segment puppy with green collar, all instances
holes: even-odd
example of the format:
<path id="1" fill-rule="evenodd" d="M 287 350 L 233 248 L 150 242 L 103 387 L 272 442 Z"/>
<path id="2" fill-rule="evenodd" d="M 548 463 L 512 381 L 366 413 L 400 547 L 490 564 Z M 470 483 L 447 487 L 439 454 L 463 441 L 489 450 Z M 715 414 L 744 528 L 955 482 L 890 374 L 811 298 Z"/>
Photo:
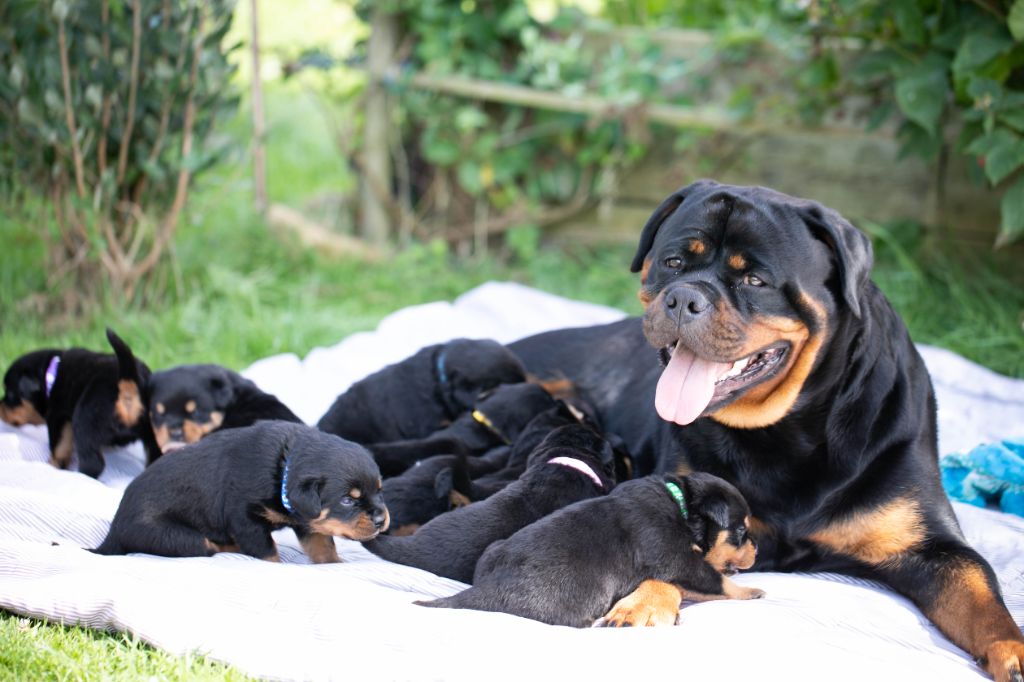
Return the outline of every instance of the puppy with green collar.
<path id="1" fill-rule="evenodd" d="M 608 495 L 570 505 L 525 527 L 505 540 L 492 544 L 478 561 L 471 588 L 450 597 L 418 603 L 427 606 L 504 612 L 552 624 L 579 627 L 614 624 L 599 620 L 619 600 L 633 592 L 642 581 L 658 580 L 678 588 L 676 607 L 684 599 L 699 601 L 711 599 L 755 599 L 765 596 L 762 590 L 739 586 L 726 576 L 753 565 L 757 548 L 747 532 L 750 511 L 745 500 L 733 486 L 718 477 L 702 472 L 684 476 L 654 475 L 622 483 Z"/>

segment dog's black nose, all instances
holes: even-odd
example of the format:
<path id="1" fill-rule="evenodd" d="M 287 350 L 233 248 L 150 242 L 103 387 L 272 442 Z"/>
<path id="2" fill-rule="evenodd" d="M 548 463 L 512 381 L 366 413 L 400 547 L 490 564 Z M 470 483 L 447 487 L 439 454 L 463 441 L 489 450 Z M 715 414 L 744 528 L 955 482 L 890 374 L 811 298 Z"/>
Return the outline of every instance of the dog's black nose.
<path id="1" fill-rule="evenodd" d="M 375 528 L 380 529 L 384 524 L 386 520 L 386 514 L 382 511 L 378 511 L 373 514 L 372 518 Z"/>
<path id="2" fill-rule="evenodd" d="M 703 315 L 712 308 L 710 300 L 699 288 L 691 285 L 679 285 L 666 292 L 664 299 L 664 303 L 668 316 L 680 324 L 686 323 L 695 320 Z"/>

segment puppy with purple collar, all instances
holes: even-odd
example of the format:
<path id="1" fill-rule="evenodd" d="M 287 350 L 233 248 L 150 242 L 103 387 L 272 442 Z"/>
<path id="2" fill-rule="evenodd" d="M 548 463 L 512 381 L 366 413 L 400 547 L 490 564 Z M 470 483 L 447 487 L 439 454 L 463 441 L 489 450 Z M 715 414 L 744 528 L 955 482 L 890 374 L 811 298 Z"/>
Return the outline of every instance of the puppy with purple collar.
<path id="1" fill-rule="evenodd" d="M 586 424 L 575 423 L 560 427 L 550 432 L 530 455 L 525 472 L 516 481 L 484 500 L 458 508 L 434 518 L 409 536 L 381 536 L 363 544 L 373 553 L 387 560 L 420 568 L 451 579 L 472 583 L 476 562 L 491 543 L 508 537 L 518 530 L 563 507 L 579 501 L 605 495 L 614 487 L 614 453 L 608 441 Z"/>
<path id="2" fill-rule="evenodd" d="M 104 354 L 80 348 L 36 350 L 17 358 L 4 375 L 4 396 L 0 404 L 0 420 L 14 426 L 46 424 L 51 452 L 51 465 L 62 469 L 70 466 L 73 453 L 77 454 L 79 471 L 96 479 L 106 467 L 102 448 L 123 445 L 142 440 L 149 465 L 161 455 L 145 407 L 145 386 L 150 374 L 149 368 L 135 358 L 129 346 L 109 328 L 105 334 L 115 354 Z"/>
<path id="3" fill-rule="evenodd" d="M 339 562 L 334 536 L 366 541 L 387 528 L 390 519 L 381 494 L 381 474 L 369 453 L 362 446 L 304 425 L 280 421 L 264 421 L 248 427 L 218 431 L 159 460 L 132 481 L 126 489 L 105 540 L 94 552 L 110 556 L 138 552 L 171 557 L 209 556 L 220 551 L 233 551 L 273 562 L 279 558 L 271 532 L 290 526 L 313 563 Z"/>

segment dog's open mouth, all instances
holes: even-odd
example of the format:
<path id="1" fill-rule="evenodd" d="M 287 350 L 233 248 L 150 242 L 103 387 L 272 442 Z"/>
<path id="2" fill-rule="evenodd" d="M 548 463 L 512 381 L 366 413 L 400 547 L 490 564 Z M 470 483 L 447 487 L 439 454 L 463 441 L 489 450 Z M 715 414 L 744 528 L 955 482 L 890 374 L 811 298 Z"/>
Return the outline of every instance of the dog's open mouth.
<path id="1" fill-rule="evenodd" d="M 750 355 L 731 362 L 717 362 L 701 358 L 677 341 L 659 350 L 665 368 L 658 383 L 655 401 L 656 410 L 663 419 L 683 425 L 691 423 L 707 410 L 709 406 L 716 405 L 775 375 L 782 366 L 790 347 L 787 341 L 773 344 Z"/>

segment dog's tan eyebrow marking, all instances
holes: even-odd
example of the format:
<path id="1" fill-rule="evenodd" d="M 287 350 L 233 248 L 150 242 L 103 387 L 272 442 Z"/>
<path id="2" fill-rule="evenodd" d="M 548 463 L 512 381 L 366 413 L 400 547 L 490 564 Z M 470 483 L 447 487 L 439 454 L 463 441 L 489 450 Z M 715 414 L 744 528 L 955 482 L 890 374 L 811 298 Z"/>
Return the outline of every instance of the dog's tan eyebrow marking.
<path id="1" fill-rule="evenodd" d="M 185 410 L 190 413 L 196 410 L 196 404 L 195 400 L 189 400 L 185 405 Z"/>
<path id="2" fill-rule="evenodd" d="M 689 240 L 687 247 L 688 251 L 694 254 L 699 255 L 703 254 L 707 249 L 706 245 L 702 240 L 695 238 Z"/>
<path id="3" fill-rule="evenodd" d="M 362 497 L 362 491 L 358 488 L 352 488 L 349 492 L 349 496 L 353 498 L 358 499 Z"/>
<path id="4" fill-rule="evenodd" d="M 728 257 L 727 263 L 730 267 L 737 270 L 744 270 L 747 266 L 747 259 L 741 254 L 735 253 Z"/>
<path id="5" fill-rule="evenodd" d="M 163 414 L 166 412 L 166 408 L 164 404 L 162 403 L 157 403 L 155 407 L 157 413 L 159 414 Z"/>

